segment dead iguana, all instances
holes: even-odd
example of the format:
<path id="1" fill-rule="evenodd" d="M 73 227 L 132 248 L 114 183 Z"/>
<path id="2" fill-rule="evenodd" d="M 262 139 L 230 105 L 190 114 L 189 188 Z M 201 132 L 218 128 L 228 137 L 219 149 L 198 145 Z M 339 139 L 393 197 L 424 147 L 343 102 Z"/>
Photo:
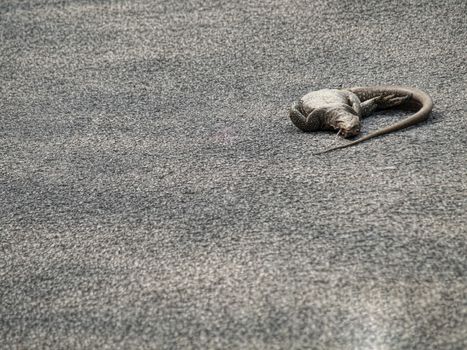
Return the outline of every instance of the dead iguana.
<path id="1" fill-rule="evenodd" d="M 335 130 L 345 138 L 354 136 L 359 134 L 361 126 L 361 119 L 366 117 L 376 110 L 385 109 L 398 106 L 412 110 L 418 110 L 415 114 L 384 128 L 377 130 L 349 143 L 328 149 L 317 154 L 325 153 L 338 149 L 349 147 L 378 136 L 406 128 L 427 119 L 433 107 L 432 98 L 426 93 L 420 89 L 398 86 L 374 86 L 372 87 L 356 87 L 345 89 L 325 89 L 311 92 L 302 97 L 299 101 L 294 102 L 289 112 L 289 117 L 296 126 L 304 131 Z"/>

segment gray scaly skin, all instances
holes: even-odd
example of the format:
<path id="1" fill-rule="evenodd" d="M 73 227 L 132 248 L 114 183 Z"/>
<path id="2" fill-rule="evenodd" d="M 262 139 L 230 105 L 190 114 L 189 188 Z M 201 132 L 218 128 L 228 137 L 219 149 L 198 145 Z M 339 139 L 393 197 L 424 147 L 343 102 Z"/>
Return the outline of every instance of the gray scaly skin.
<path id="1" fill-rule="evenodd" d="M 361 119 L 366 117 L 376 110 L 384 109 L 398 106 L 412 110 L 418 110 L 415 114 L 384 128 L 372 132 L 352 142 L 325 150 L 315 154 L 320 154 L 352 146 L 375 137 L 397 131 L 426 120 L 431 112 L 433 105 L 431 97 L 423 91 L 418 89 L 400 86 L 375 86 L 371 87 L 356 87 L 345 89 L 325 89 L 308 93 L 298 101 L 294 102 L 289 112 L 289 116 L 293 123 L 303 131 L 336 130 L 345 138 L 354 136 L 359 134 L 361 126 Z"/>

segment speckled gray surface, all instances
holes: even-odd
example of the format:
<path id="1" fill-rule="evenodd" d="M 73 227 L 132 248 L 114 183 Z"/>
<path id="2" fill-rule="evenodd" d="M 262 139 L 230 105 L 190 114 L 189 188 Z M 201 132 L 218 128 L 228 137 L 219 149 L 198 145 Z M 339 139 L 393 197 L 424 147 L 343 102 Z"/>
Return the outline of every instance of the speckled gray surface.
<path id="1" fill-rule="evenodd" d="M 3 0 L 0 5 L 0 201 L 0 322 L 1 348 L 176 349 L 467 349 L 466 86 L 467 6 L 465 1 L 314 1 L 311 5 L 300 1 L 149 1 L 119 2 Z M 432 118 L 422 125 L 345 150 L 319 157 L 311 154 L 339 141 L 330 133 L 305 134 L 296 129 L 286 117 L 289 103 L 311 89 L 369 84 L 399 84 L 420 87 L 431 94 L 436 104 Z M 365 120 L 365 133 L 403 116 L 403 112 L 389 112 Z"/>

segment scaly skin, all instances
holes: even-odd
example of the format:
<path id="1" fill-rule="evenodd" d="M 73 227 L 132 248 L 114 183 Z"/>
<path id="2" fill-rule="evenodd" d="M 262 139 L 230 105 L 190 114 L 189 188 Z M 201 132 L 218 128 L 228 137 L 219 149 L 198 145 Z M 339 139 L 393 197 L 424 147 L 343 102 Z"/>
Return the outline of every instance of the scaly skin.
<path id="1" fill-rule="evenodd" d="M 310 92 L 294 103 L 290 109 L 289 116 L 294 124 L 303 131 L 332 130 L 338 130 L 340 135 L 347 137 L 355 136 L 360 132 L 361 124 L 361 119 L 369 115 L 374 111 L 398 106 L 410 109 L 419 109 L 416 113 L 387 127 L 372 132 L 352 142 L 316 153 L 320 154 L 352 146 L 375 137 L 397 131 L 426 120 L 431 112 L 433 105 L 431 97 L 420 89 L 398 86 L 375 86 L 373 87 L 355 87 L 347 89 L 327 89 Z"/>

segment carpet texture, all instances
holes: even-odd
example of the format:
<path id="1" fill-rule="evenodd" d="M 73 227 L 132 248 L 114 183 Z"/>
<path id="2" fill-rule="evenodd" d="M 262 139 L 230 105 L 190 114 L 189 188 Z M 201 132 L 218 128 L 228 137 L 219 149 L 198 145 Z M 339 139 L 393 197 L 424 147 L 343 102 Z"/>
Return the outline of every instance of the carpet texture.
<path id="1" fill-rule="evenodd" d="M 418 0 L 386 2 L 374 0 L 262 1 L 29 1 L 3 0 L 0 4 L 0 343 L 4 349 L 467 349 L 467 183 L 466 90 L 467 2 L 463 0 L 431 1 Z M 289 104 L 310 90 L 328 87 L 394 84 L 419 87 L 432 95 L 435 105 L 431 118 L 421 125 L 330 154 L 314 156 L 313 152 L 345 142 L 329 132 L 302 133 L 287 118 Z M 404 117 L 406 112 L 388 111 L 364 120 L 364 133 Z"/>

